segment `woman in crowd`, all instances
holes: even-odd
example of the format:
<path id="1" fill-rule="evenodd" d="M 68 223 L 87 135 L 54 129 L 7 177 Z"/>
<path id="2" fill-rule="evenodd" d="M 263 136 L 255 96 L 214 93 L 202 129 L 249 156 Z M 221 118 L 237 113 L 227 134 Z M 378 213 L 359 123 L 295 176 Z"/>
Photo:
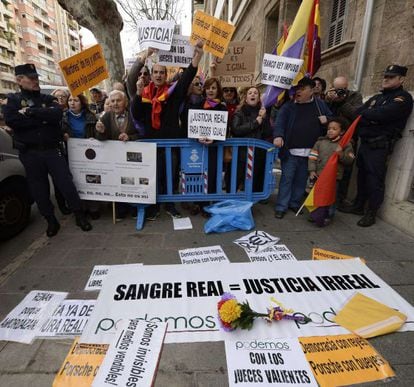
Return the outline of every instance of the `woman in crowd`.
<path id="1" fill-rule="evenodd" d="M 233 137 L 252 138 L 266 140 L 271 137 L 272 132 L 268 113 L 265 108 L 261 106 L 260 97 L 260 91 L 255 87 L 250 87 L 244 96 L 240 105 L 233 118 L 231 132 Z M 259 192 L 263 190 L 264 172 L 265 168 L 266 150 L 256 148 L 254 155 L 253 186 L 253 192 Z M 246 163 L 246 148 L 239 148 L 238 167 L 238 172 L 237 181 L 239 189 L 242 188 L 245 179 Z"/>

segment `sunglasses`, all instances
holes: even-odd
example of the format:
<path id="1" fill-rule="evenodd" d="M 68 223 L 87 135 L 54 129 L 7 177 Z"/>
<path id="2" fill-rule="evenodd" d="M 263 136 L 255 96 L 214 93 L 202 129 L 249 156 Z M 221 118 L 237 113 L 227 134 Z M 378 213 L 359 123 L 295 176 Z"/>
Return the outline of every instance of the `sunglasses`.
<path id="1" fill-rule="evenodd" d="M 149 72 L 141 72 L 140 75 L 143 76 L 148 76 L 149 74 Z"/>
<path id="2" fill-rule="evenodd" d="M 234 90 L 229 88 L 224 88 L 223 91 L 224 93 L 233 92 L 234 92 Z"/>
<path id="3" fill-rule="evenodd" d="M 194 85 L 192 86 L 200 87 L 198 86 L 203 86 L 201 82 L 196 82 L 192 84 Z"/>

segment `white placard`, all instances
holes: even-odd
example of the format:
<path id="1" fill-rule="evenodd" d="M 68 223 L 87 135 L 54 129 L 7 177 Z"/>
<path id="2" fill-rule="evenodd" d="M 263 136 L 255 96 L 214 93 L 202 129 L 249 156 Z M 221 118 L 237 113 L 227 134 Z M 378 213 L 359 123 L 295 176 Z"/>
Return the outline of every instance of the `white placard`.
<path id="1" fill-rule="evenodd" d="M 235 341 L 225 340 L 225 346 L 229 383 L 229 387 L 238 386 L 242 386 L 246 387 L 275 385 L 289 387 L 293 385 L 298 386 L 318 386 L 308 362 L 297 339 L 286 338 L 276 339 L 264 339 L 256 338 L 252 340 L 242 341 Z"/>
<path id="2" fill-rule="evenodd" d="M 137 318 L 124 321 L 120 330 L 120 334 L 115 337 L 93 382 L 92 387 L 113 386 L 118 386 L 122 387 L 129 386 L 141 387 L 153 386 L 154 377 L 156 373 L 165 335 L 167 324 L 160 322 L 155 322 L 145 321 Z"/>
<path id="3" fill-rule="evenodd" d="M 88 280 L 84 289 L 86 291 L 99 291 L 102 289 L 103 283 L 112 267 L 123 266 L 125 265 L 95 265 Z M 132 267 L 137 266 L 142 266 L 141 262 L 136 264 L 129 264 L 128 266 Z"/>
<path id="4" fill-rule="evenodd" d="M 82 333 L 86 325 L 96 303 L 96 300 L 63 300 L 56 308 L 51 315 L 42 325 L 39 332 L 39 337 L 63 337 L 80 336 Z"/>
<path id="5" fill-rule="evenodd" d="M 195 139 L 206 138 L 212 140 L 225 141 L 226 139 L 227 122 L 228 118 L 228 112 L 226 111 L 206 110 L 190 109 L 188 113 L 188 138 L 197 138 Z"/>
<path id="6" fill-rule="evenodd" d="M 303 59 L 298 59 L 268 54 L 264 54 L 262 65 L 262 83 L 268 85 L 279 87 L 285 89 L 290 89 L 293 81 L 296 77 L 299 72 L 301 67 L 303 63 Z"/>
<path id="7" fill-rule="evenodd" d="M 137 59 L 136 57 L 131 57 L 127 58 L 124 58 L 125 71 L 126 70 L 130 70 L 134 64 Z"/>
<path id="8" fill-rule="evenodd" d="M 67 296 L 67 292 L 53 292 L 49 291 L 33 290 L 10 312 L 0 324 L 0 340 L 4 340 L 30 344 L 35 337 L 40 335 L 38 334 L 43 323 L 52 313 L 55 309 Z"/>
<path id="9" fill-rule="evenodd" d="M 171 45 L 174 32 L 175 25 L 174 21 L 164 20 L 141 20 L 138 25 L 138 40 L 141 50 L 145 49 L 150 47 L 163 50 L 170 50 Z"/>
<path id="10" fill-rule="evenodd" d="M 287 245 L 280 244 L 276 245 L 276 244 L 258 252 L 246 251 L 247 254 L 251 262 L 274 262 L 282 260 L 296 260 L 296 258 L 286 246 Z"/>
<path id="11" fill-rule="evenodd" d="M 69 138 L 68 145 L 69 163 L 74 182 L 81 199 L 134 203 L 146 203 L 150 204 L 156 202 L 156 144 L 130 141 L 126 142 L 120 141 L 101 141 L 90 139 L 79 139 Z"/>
<path id="12" fill-rule="evenodd" d="M 243 248 L 247 252 L 258 252 L 263 250 L 277 243 L 280 239 L 269 234 L 263 231 L 256 230 L 234 241 L 234 243 L 238 245 Z"/>
<path id="13" fill-rule="evenodd" d="M 175 35 L 174 34 L 171 47 L 169 51 L 161 50 L 158 53 L 158 63 L 165 66 L 186 68 L 192 61 L 194 49 L 190 42 L 189 36 Z"/>
<path id="14" fill-rule="evenodd" d="M 332 319 L 355 292 L 359 292 L 394 308 L 407 315 L 409 321 L 414 320 L 414 308 L 358 259 L 311 261 L 281 261 L 276 263 L 265 263 L 254 265 L 250 263 L 233 263 L 218 265 L 151 265 L 133 269 L 122 267 L 114 268 L 110 273 L 99 295 L 96 307 L 81 338 L 81 342 L 92 343 L 110 343 L 122 319 L 138 318 L 169 323 L 165 342 L 173 343 L 223 340 L 223 334 L 232 336 L 234 340 L 246 340 L 257 337 L 268 338 L 332 335 L 349 333 L 346 329 L 336 324 Z M 261 319 L 256 320 L 251 331 L 239 330 L 229 333 L 221 331 L 217 319 L 217 305 L 222 293 L 231 291 L 241 303 L 247 300 L 254 311 L 265 313 L 269 307 L 275 306 L 271 299 L 274 298 L 286 308 L 291 309 L 299 315 L 311 318 L 311 322 L 284 320 L 269 324 Z M 414 324 L 404 324 L 401 330 L 414 330 Z"/>
<path id="15" fill-rule="evenodd" d="M 174 230 L 181 230 L 192 229 L 193 227 L 191 221 L 192 220 L 188 217 L 183 217 L 185 218 L 173 218 L 173 224 Z"/>
<path id="16" fill-rule="evenodd" d="M 211 246 L 196 248 L 192 248 L 181 250 L 179 250 L 179 254 L 182 264 L 210 263 L 220 263 L 224 262 L 228 263 L 230 262 L 227 256 L 220 245 Z"/>

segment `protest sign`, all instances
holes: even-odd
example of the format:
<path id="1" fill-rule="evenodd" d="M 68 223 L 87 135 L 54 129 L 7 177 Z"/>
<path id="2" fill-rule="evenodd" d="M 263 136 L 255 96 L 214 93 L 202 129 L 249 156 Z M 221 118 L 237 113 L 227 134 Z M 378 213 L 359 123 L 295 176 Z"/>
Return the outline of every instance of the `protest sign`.
<path id="1" fill-rule="evenodd" d="M 72 95 L 79 95 L 84 91 L 97 84 L 103 80 L 109 77 L 105 60 L 101 46 L 98 44 L 87 49 L 58 63 Z"/>
<path id="2" fill-rule="evenodd" d="M 191 109 L 188 112 L 188 138 L 194 138 L 198 139 L 202 138 L 206 139 L 222 141 L 226 140 L 227 123 L 228 117 L 228 111 L 205 110 Z"/>
<path id="3" fill-rule="evenodd" d="M 84 290 L 87 291 L 101 290 L 104 281 L 108 274 L 111 269 L 112 268 L 118 266 L 124 266 L 122 265 L 95 265 L 93 269 L 85 287 Z M 140 266 L 143 264 L 138 263 L 136 264 L 130 264 L 127 266 L 132 267 L 136 266 Z"/>
<path id="4" fill-rule="evenodd" d="M 235 29 L 234 26 L 222 20 L 213 17 L 201 11 L 197 11 L 194 16 L 190 41 L 194 46 L 198 40 L 202 40 L 204 43 L 204 50 L 220 58 L 223 58 Z"/>
<path id="5" fill-rule="evenodd" d="M 136 57 L 131 57 L 129 58 L 124 58 L 125 71 L 126 70 L 130 70 L 137 59 Z"/>
<path id="6" fill-rule="evenodd" d="M 92 384 L 93 387 L 101 387 L 105 385 L 118 386 L 122 387 L 126 386 L 145 387 L 153 385 L 167 327 L 167 323 L 144 321 L 138 318 L 126 320 L 120 330 L 120 334 L 116 336 L 110 346 L 106 356 Z"/>
<path id="7" fill-rule="evenodd" d="M 174 29 L 175 25 L 174 21 L 168 20 L 141 20 L 138 25 L 138 40 L 141 50 L 143 50 L 150 47 L 163 50 L 168 50 L 170 49 L 174 33 Z"/>
<path id="8" fill-rule="evenodd" d="M 313 248 L 312 251 L 312 259 L 315 260 L 339 259 L 352 259 L 357 258 L 359 257 L 355 257 L 338 253 L 336 252 L 326 250 L 318 248 Z"/>
<path id="9" fill-rule="evenodd" d="M 263 231 L 254 231 L 234 241 L 234 243 L 238 245 L 243 248 L 247 252 L 258 252 L 263 250 L 277 243 L 281 239 L 273 236 Z"/>
<path id="10" fill-rule="evenodd" d="M 165 342 L 190 342 L 223 340 L 223 334 L 232 336 L 233 340 L 254 338 L 295 337 L 307 335 L 347 334 L 346 329 L 334 323 L 332 319 L 356 290 L 384 303 L 391 304 L 410 319 L 414 319 L 414 308 L 358 259 L 353 260 L 303 261 L 281 261 L 277 263 L 277 271 L 274 263 L 263 263 L 259 265 L 248 263 L 231 263 L 220 265 L 219 271 L 216 265 L 153 265 L 136 268 L 118 267 L 111 270 L 98 297 L 97 303 L 82 336 L 82 342 L 97 343 L 110 343 L 123 319 L 136 318 L 157 322 L 165 322 L 169 324 Z M 228 333 L 221 333 L 217 317 L 217 303 L 224 292 L 232 292 L 240 302 L 248 301 L 253 310 L 264 311 L 273 305 L 273 299 L 293 310 L 296 316 L 308 317 L 312 321 L 297 321 L 283 320 L 269 324 L 262 319 L 258 319 L 250 331 L 238 330 Z M 405 324 L 401 330 L 414 330 L 413 324 Z"/>
<path id="11" fill-rule="evenodd" d="M 156 199 L 156 143 L 143 143 L 132 141 L 125 142 L 121 141 L 99 141 L 92 139 L 81 139 L 69 138 L 68 145 L 69 163 L 74 182 L 81 199 L 91 200 L 136 203 L 155 203 Z"/>
<path id="12" fill-rule="evenodd" d="M 82 333 L 95 306 L 96 300 L 63 300 L 56 308 L 53 312 L 42 325 L 39 331 L 38 337 L 61 337 L 80 336 Z"/>
<path id="13" fill-rule="evenodd" d="M 256 338 L 242 341 L 225 340 L 225 346 L 228 374 L 229 382 L 229 386 L 267 386 L 275 384 L 279 386 L 318 386 L 297 339 L 285 338 L 267 340 L 265 339 Z"/>
<path id="14" fill-rule="evenodd" d="M 181 250 L 179 250 L 179 254 L 182 264 L 208 263 L 217 263 L 224 262 L 229 263 L 229 260 L 221 246 L 217 245 L 216 246 L 212 246 L 196 248 L 192 248 Z"/>
<path id="15" fill-rule="evenodd" d="M 281 244 L 277 245 L 275 244 L 257 252 L 253 251 L 246 251 L 247 254 L 251 262 L 274 262 L 284 260 L 296 260 L 295 256 L 291 252 L 285 245 Z"/>
<path id="16" fill-rule="evenodd" d="M 178 35 L 174 35 L 172 41 L 171 47 L 169 51 L 161 50 L 158 53 L 158 64 L 166 66 L 177 67 L 181 67 L 186 68 L 191 63 L 193 55 L 194 49 L 190 42 L 190 38 L 187 36 Z"/>
<path id="17" fill-rule="evenodd" d="M 191 221 L 192 220 L 188 217 L 183 217 L 185 218 L 173 218 L 173 224 L 174 230 L 181 230 L 192 229 L 193 227 Z"/>
<path id="18" fill-rule="evenodd" d="M 264 54 L 262 65 L 262 83 L 268 85 L 274 86 L 285 89 L 290 89 L 294 80 L 299 72 L 303 63 L 303 60 L 294 58 L 285 57 L 268 54 Z"/>
<path id="19" fill-rule="evenodd" d="M 43 323 L 68 294 L 64 292 L 55 292 L 34 290 L 29 293 L 5 318 L 0 324 L 0 340 L 4 340 L 30 344 L 35 337 L 39 335 L 40 329 Z"/>
<path id="20" fill-rule="evenodd" d="M 256 63 L 256 42 L 250 41 L 244 41 L 242 42 L 230 42 L 229 46 L 223 59 L 217 58 L 215 59 L 216 66 L 214 74 L 219 80 L 223 88 L 224 87 L 243 87 L 255 85 L 254 78 Z"/>
<path id="21" fill-rule="evenodd" d="M 93 344 L 79 343 L 79 339 L 76 338 L 71 348 L 53 382 L 53 387 L 90 387 L 108 350 L 109 345 L 105 344 Z"/>
<path id="22" fill-rule="evenodd" d="M 355 335 L 349 334 L 349 335 L 310 337 L 300 337 L 299 341 L 316 379 L 321 386 L 343 386 L 380 380 L 395 376 L 395 375 L 387 361 L 369 344 L 367 340 Z"/>

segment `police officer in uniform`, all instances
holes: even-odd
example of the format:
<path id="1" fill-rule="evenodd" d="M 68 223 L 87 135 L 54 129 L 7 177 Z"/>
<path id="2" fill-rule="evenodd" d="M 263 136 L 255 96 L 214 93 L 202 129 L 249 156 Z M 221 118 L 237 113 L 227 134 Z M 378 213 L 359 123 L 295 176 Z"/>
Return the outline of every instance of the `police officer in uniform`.
<path id="1" fill-rule="evenodd" d="M 81 202 L 75 186 L 61 147 L 63 136 L 61 129 L 62 111 L 55 97 L 40 93 L 38 74 L 33 64 L 23 64 L 15 67 L 16 80 L 21 89 L 21 93 L 9 94 L 7 103 L 4 107 L 5 123 L 13 129 L 15 146 L 19 151 L 19 157 L 26 170 L 26 174 L 31 193 L 39 208 L 40 213 L 46 218 L 48 225 L 46 233 L 50 238 L 59 232 L 60 225 L 54 214 L 54 208 L 50 198 L 48 174 L 52 176 L 55 183 L 63 195 L 76 218 L 76 223 L 84 232 L 93 229 L 81 209 Z"/>
<path id="2" fill-rule="evenodd" d="M 357 196 L 354 205 L 342 211 L 364 216 L 358 221 L 357 226 L 368 227 L 374 224 L 377 211 L 380 207 L 384 198 L 387 157 L 391 154 L 395 141 L 399 139 L 413 108 L 413 100 L 411 95 L 403 89 L 403 84 L 407 71 L 407 67 L 396 65 L 390 65 L 385 69 L 382 85 L 383 89 L 381 93 L 372 97 L 355 112 L 362 116 L 358 129 L 358 134 L 361 141 L 357 156 L 358 177 L 357 182 Z M 369 203 L 365 211 L 366 201 Z"/>

